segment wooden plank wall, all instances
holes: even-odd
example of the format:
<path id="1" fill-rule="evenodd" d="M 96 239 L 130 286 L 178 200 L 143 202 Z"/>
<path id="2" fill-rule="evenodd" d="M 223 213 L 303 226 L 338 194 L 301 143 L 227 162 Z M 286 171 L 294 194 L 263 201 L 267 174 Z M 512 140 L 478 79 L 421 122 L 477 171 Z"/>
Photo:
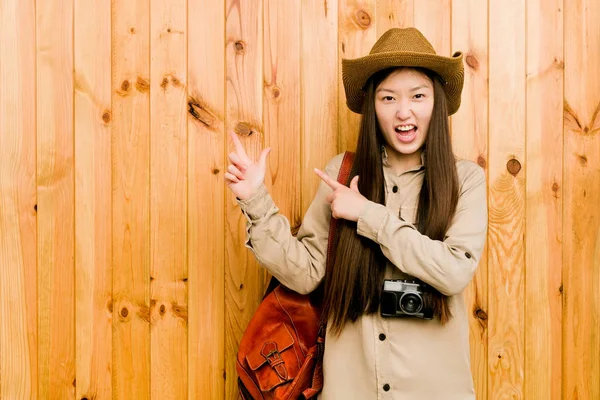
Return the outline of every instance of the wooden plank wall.
<path id="1" fill-rule="evenodd" d="M 600 399 L 600 50 L 599 0 L 220 0 L 96 0 L 0 0 L 0 274 L 0 399 L 237 399 L 235 363 L 238 342 L 261 297 L 268 277 L 243 245 L 246 222 L 222 180 L 232 146 L 227 134 L 234 131 L 253 158 L 270 146 L 266 185 L 295 233 L 319 183 L 312 171 L 343 150 L 355 148 L 359 118 L 346 108 L 339 60 L 366 55 L 379 35 L 392 27 L 417 26 L 443 55 L 464 51 L 466 81 L 460 111 L 450 119 L 455 154 L 478 163 L 488 176 L 489 233 L 486 250 L 474 279 L 465 292 L 470 318 L 471 364 L 478 399 Z"/>

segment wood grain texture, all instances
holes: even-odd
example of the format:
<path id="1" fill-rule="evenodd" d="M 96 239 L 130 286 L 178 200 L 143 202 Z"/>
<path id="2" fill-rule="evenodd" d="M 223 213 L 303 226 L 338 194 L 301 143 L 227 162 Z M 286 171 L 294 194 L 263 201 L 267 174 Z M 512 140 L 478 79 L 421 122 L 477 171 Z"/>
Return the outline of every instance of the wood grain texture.
<path id="1" fill-rule="evenodd" d="M 111 122 L 112 118 L 111 101 L 111 0 L 96 1 L 90 4 L 80 0 L 76 0 L 74 6 L 74 53 L 75 89 L 74 93 L 75 155 L 75 266 L 76 378 L 76 398 L 112 399 L 112 312 L 109 306 L 112 301 L 112 292 L 111 153 Z"/>
<path id="2" fill-rule="evenodd" d="M 352 59 L 366 56 L 377 39 L 376 18 L 376 0 L 339 0 L 338 31 L 338 47 L 339 55 L 338 59 L 339 77 L 338 103 L 339 107 L 338 114 L 339 127 L 338 144 L 338 153 L 355 150 L 359 134 L 360 116 L 349 110 L 346 104 L 346 98 L 342 79 L 341 64 L 343 58 Z"/>
<path id="3" fill-rule="evenodd" d="M 337 42 L 338 4 L 337 0 L 328 0 L 325 4 L 320 0 L 302 1 L 302 15 L 301 36 L 302 55 L 300 59 L 301 86 L 300 90 L 301 102 L 301 135 L 302 139 L 301 152 L 301 179 L 302 216 L 306 212 L 313 199 L 318 187 L 320 180 L 313 171 L 314 167 L 323 169 L 329 160 L 337 154 L 338 132 L 338 59 Z"/>
<path id="4" fill-rule="evenodd" d="M 75 398 L 75 325 L 74 210 L 74 174 L 73 83 L 73 0 L 41 0 L 36 2 L 36 37 L 37 83 L 36 87 L 37 145 L 38 231 L 37 253 L 38 267 L 38 322 L 39 398 L 45 398 L 51 396 L 64 399 Z"/>
<path id="5" fill-rule="evenodd" d="M 287 0 L 284 4 L 277 0 L 264 0 L 264 90 L 263 94 L 264 126 L 264 146 L 273 149 L 269 155 L 265 182 L 282 214 L 288 218 L 292 231 L 297 232 L 301 223 L 301 207 L 300 188 L 301 176 L 298 172 L 301 154 L 300 126 L 301 120 L 300 97 L 300 23 L 301 9 L 299 0 Z M 256 300 L 261 300 L 262 296 L 259 292 Z"/>
<path id="6" fill-rule="evenodd" d="M 189 375 L 188 380 L 189 400 L 224 399 L 224 386 L 225 361 L 224 357 L 225 337 L 224 271 L 225 255 L 225 189 L 223 176 L 226 168 L 224 152 L 225 146 L 224 112 L 225 104 L 225 79 L 223 35 L 225 27 L 224 7 L 220 2 L 188 0 L 188 109 L 188 273 L 188 355 Z"/>
<path id="7" fill-rule="evenodd" d="M 233 131 L 238 135 L 250 157 L 256 160 L 264 146 L 263 111 L 263 1 L 245 2 L 234 0 L 226 0 L 226 128 Z M 264 291 L 265 272 L 258 265 L 251 253 L 244 246 L 246 233 L 245 220 L 232 194 L 227 192 L 226 202 L 225 243 L 226 247 L 225 270 L 225 316 L 226 399 L 237 399 L 238 394 L 235 362 L 239 344 L 245 328 L 258 305 Z M 233 143 L 228 140 L 226 153 L 233 151 Z"/>
<path id="8" fill-rule="evenodd" d="M 563 136 L 563 75 L 564 71 L 563 52 L 563 0 L 548 1 L 528 1 L 527 6 L 527 58 L 526 171 L 527 193 L 526 221 L 525 330 L 525 389 L 523 395 L 525 399 L 561 399 L 562 363 L 562 296 L 560 291 L 562 276 Z"/>
<path id="9" fill-rule="evenodd" d="M 33 1 L 1 0 L 0 5 L 0 23 L 2 27 L 0 37 L 0 73 L 0 399 L 36 399 L 38 378 L 37 347 L 38 337 L 37 332 L 36 215 L 36 107 L 32 102 L 36 95 L 35 50 L 35 9 Z"/>
<path id="10" fill-rule="evenodd" d="M 489 4 L 489 127 L 489 242 L 488 260 L 489 284 L 488 356 L 489 360 L 488 399 L 523 398 L 524 368 L 524 293 L 525 255 L 524 250 L 525 218 L 525 179 L 527 166 L 525 162 L 525 41 L 525 2 L 521 0 L 501 1 L 491 0 Z"/>
<path id="11" fill-rule="evenodd" d="M 564 47 L 565 60 L 564 101 L 564 190 L 563 283 L 564 291 L 563 326 L 564 332 L 563 399 L 600 399 L 600 325 L 600 211 L 598 206 L 600 202 L 600 96 L 600 26 L 597 22 L 600 11 L 600 2 L 587 0 L 565 0 Z"/>
<path id="12" fill-rule="evenodd" d="M 150 399 L 150 287 L 149 276 L 150 254 L 150 227 L 149 214 L 150 192 L 150 81 L 150 5 L 148 0 L 127 1 L 123 0 L 112 0 L 112 99 L 114 119 L 112 127 L 112 175 L 113 189 L 112 193 L 113 215 L 112 223 L 113 273 L 113 396 L 120 399 Z"/>
<path id="13" fill-rule="evenodd" d="M 476 0 L 454 0 L 452 4 L 452 51 L 462 51 L 464 55 L 465 81 L 462 96 L 461 108 L 451 118 L 452 139 L 454 152 L 458 157 L 475 162 L 487 171 L 488 149 L 488 34 L 488 10 L 487 3 Z M 471 369 L 477 398 L 485 399 L 487 395 L 488 345 L 488 323 L 487 314 L 489 310 L 488 283 L 487 246 L 483 253 L 477 270 L 472 281 L 465 290 L 465 301 L 469 316 L 469 323 L 471 354 Z"/>
<path id="14" fill-rule="evenodd" d="M 188 308 L 187 299 L 187 283 L 188 277 L 186 248 L 187 240 L 187 92 L 186 88 L 187 76 L 187 0 L 158 0 L 151 2 L 151 43 L 150 114 L 151 118 L 150 161 L 150 267 L 151 389 L 152 396 L 164 399 L 186 399 L 188 386 L 187 333 Z"/>
<path id="15" fill-rule="evenodd" d="M 414 7 L 414 26 L 419 29 L 432 45 L 439 55 L 447 56 L 451 56 L 451 50 L 454 48 L 451 43 L 452 15 L 452 0 L 416 0 Z"/>
<path id="16" fill-rule="evenodd" d="M 415 0 L 388 0 L 376 2 L 377 26 L 376 24 L 377 33 L 377 37 L 380 37 L 386 30 L 393 28 L 404 28 L 414 26 L 414 18 Z"/>

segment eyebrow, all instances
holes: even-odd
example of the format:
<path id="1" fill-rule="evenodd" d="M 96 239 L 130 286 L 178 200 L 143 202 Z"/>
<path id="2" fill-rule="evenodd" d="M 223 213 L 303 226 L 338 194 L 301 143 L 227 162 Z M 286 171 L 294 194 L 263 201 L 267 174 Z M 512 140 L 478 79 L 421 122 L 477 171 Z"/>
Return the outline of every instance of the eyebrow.
<path id="1" fill-rule="evenodd" d="M 424 85 L 419 85 L 414 87 L 409 90 L 412 92 L 417 91 L 421 89 L 431 89 L 431 87 L 432 86 L 423 84 Z M 376 93 L 383 92 L 396 93 L 394 90 L 381 87 L 376 90 Z"/>

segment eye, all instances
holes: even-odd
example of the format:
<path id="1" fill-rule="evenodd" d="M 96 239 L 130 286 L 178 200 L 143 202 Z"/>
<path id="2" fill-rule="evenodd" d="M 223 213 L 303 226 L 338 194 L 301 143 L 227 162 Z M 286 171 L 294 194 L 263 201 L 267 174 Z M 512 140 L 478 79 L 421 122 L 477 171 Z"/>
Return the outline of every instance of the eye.
<path id="1" fill-rule="evenodd" d="M 391 96 L 385 96 L 381 99 L 384 101 L 392 101 L 395 99 Z"/>
<path id="2" fill-rule="evenodd" d="M 414 97 L 414 98 L 419 99 L 421 99 L 425 97 L 425 94 L 419 93 L 420 94 L 416 94 Z"/>

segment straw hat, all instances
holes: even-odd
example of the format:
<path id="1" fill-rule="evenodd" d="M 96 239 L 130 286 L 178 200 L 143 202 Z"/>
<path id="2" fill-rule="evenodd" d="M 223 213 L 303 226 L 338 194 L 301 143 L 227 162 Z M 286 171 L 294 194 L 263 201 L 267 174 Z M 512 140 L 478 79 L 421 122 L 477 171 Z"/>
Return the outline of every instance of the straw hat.
<path id="1" fill-rule="evenodd" d="M 421 32 L 414 28 L 392 28 L 384 33 L 373 46 L 369 55 L 355 59 L 342 59 L 342 77 L 349 109 L 360 114 L 364 100 L 364 93 L 363 88 L 368 80 L 375 72 L 392 67 L 419 67 L 431 70 L 438 74 L 442 79 L 443 86 L 448 102 L 448 109 L 449 115 L 454 114 L 460 106 L 464 77 L 463 56 L 461 52 L 455 52 L 451 58 L 437 55 L 433 47 L 422 34 Z"/>

